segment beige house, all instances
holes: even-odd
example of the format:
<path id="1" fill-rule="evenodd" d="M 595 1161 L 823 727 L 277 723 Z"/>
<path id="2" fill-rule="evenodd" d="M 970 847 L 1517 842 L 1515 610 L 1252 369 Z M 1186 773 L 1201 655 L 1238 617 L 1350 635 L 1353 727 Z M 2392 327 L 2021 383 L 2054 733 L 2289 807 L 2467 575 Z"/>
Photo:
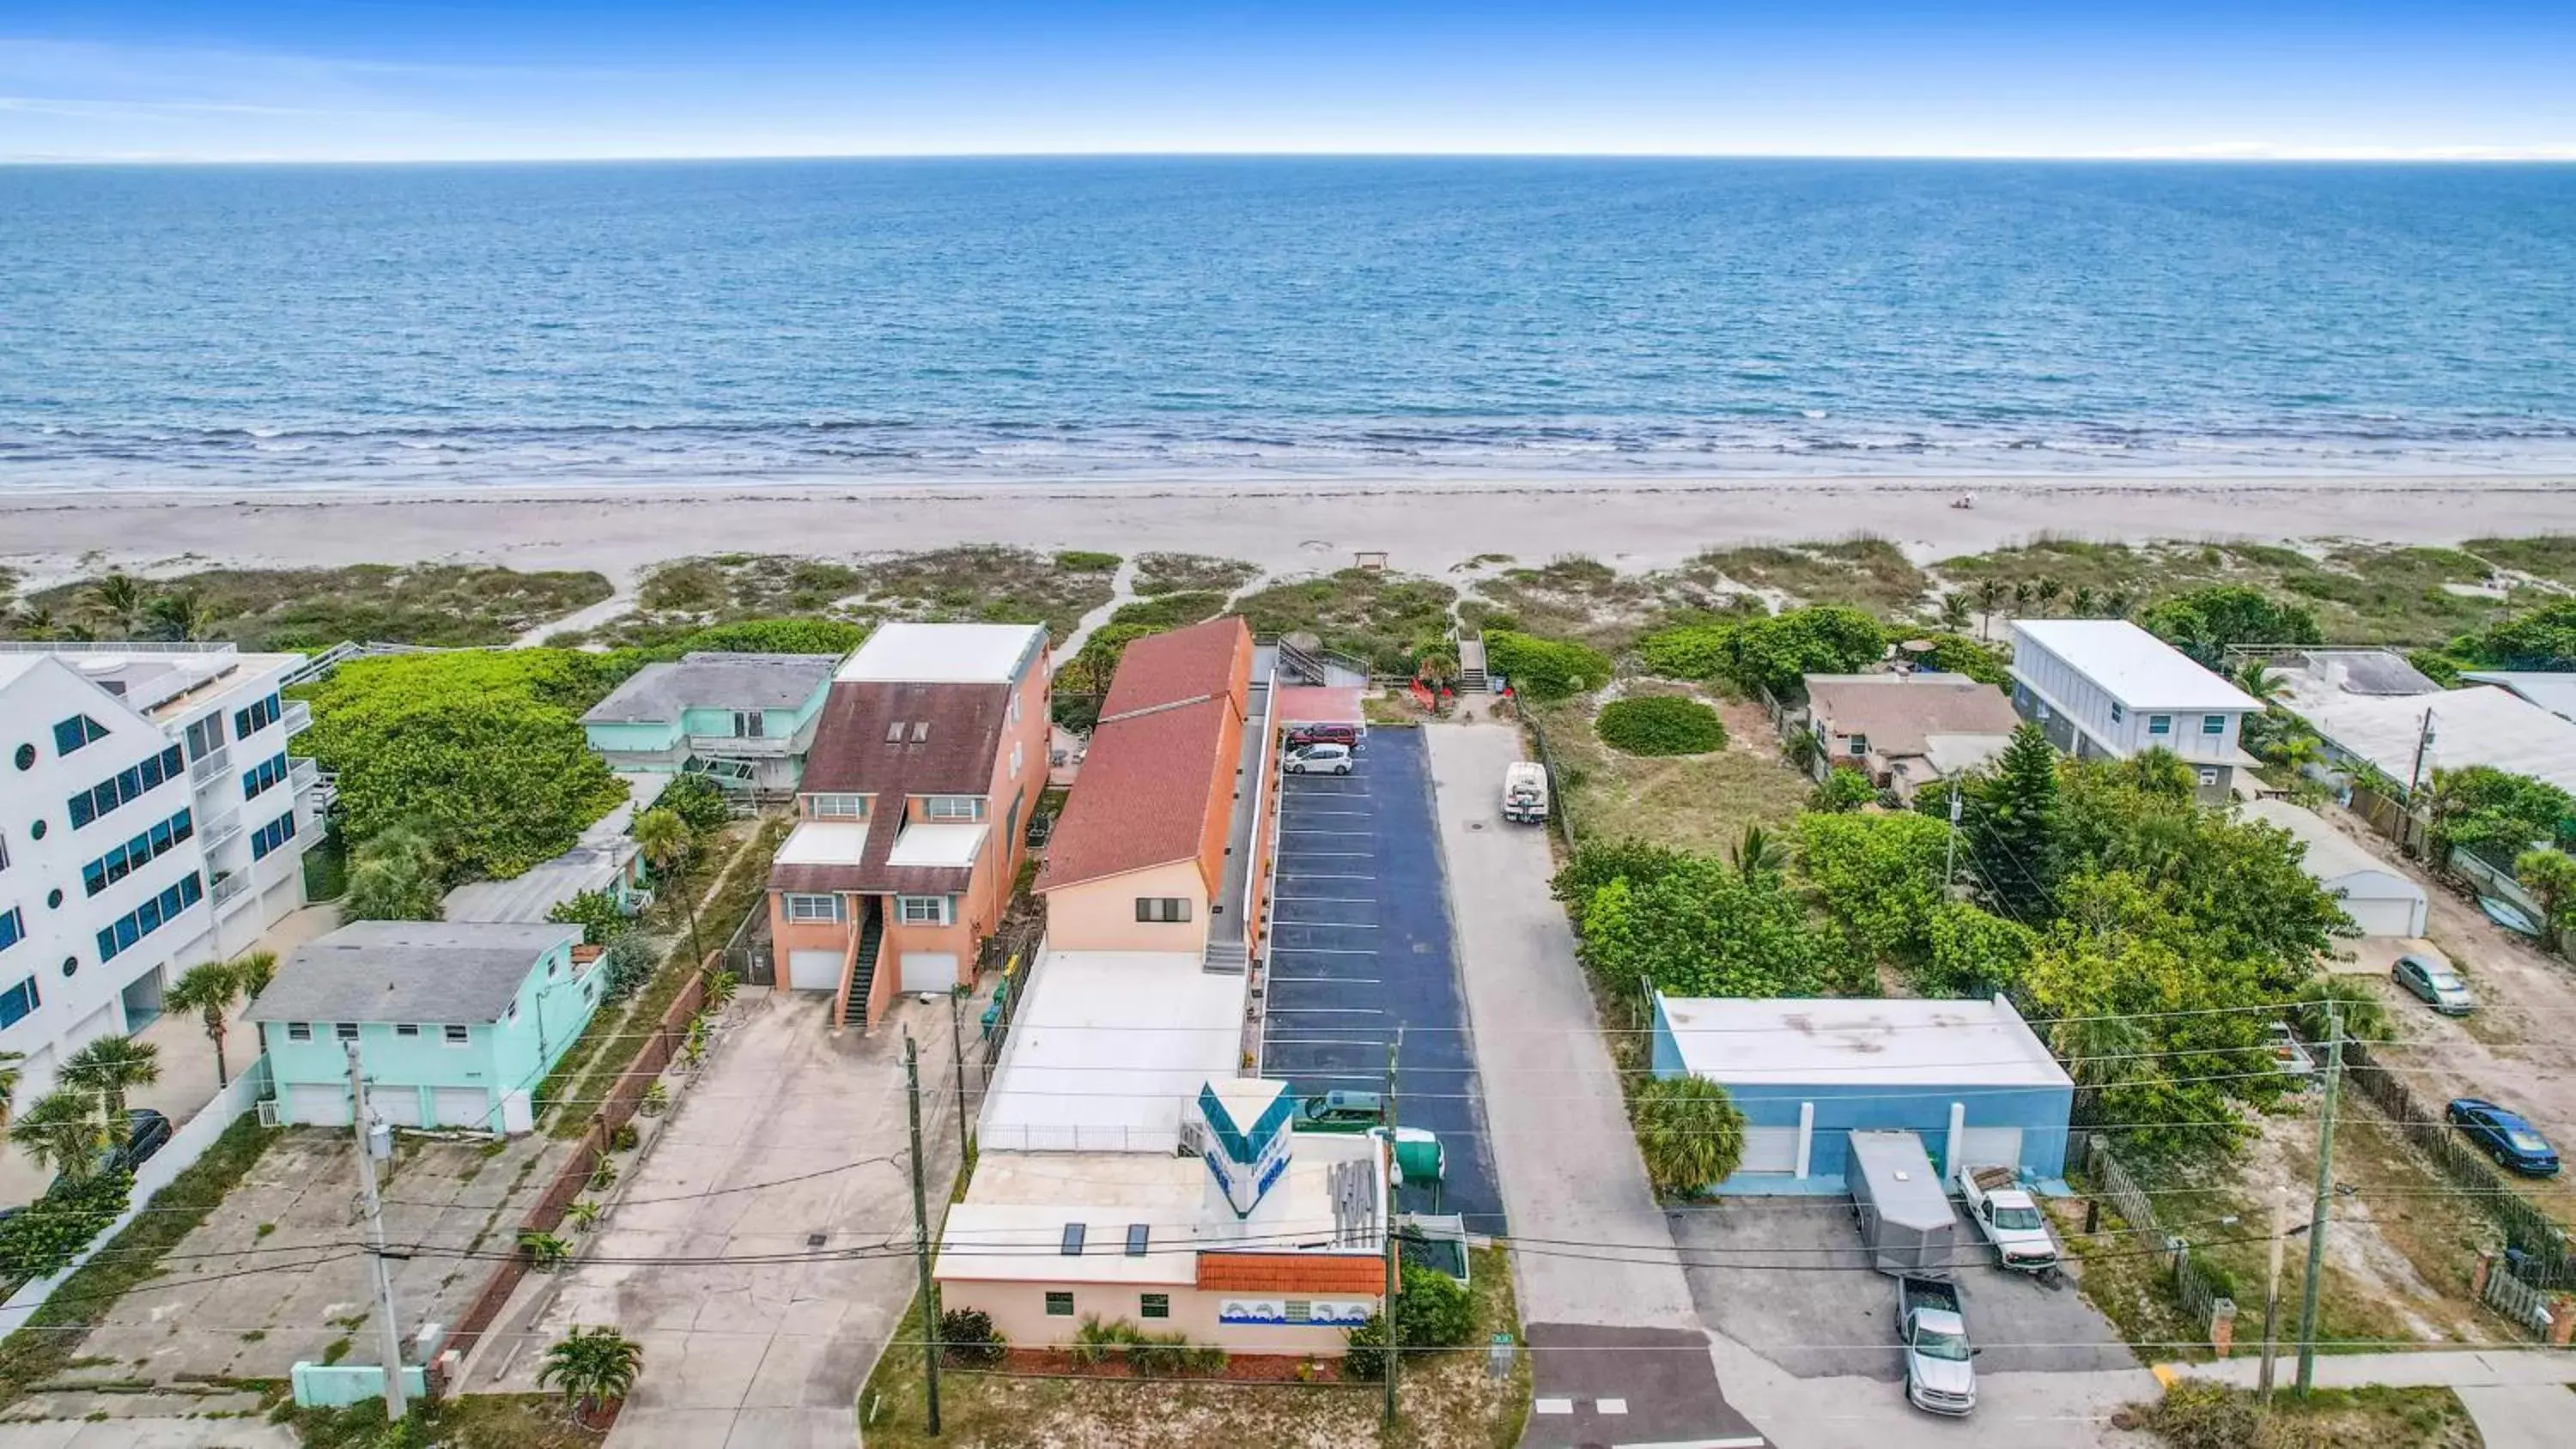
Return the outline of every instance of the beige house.
<path id="1" fill-rule="evenodd" d="M 1955 673 L 1916 672 L 1907 674 L 1807 675 L 1804 680 L 1809 700 L 1809 728 L 1820 749 L 1819 771 L 1838 765 L 1860 770 L 1877 786 L 1908 800 L 1926 785 L 1978 767 L 2000 753 L 2021 721 L 2003 691 Z"/>

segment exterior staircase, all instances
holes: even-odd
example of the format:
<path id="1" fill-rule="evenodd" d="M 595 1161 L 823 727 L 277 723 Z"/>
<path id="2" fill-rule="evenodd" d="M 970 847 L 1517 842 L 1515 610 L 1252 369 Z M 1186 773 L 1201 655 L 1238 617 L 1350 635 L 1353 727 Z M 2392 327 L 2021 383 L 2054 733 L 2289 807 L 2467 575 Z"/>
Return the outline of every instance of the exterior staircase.
<path id="1" fill-rule="evenodd" d="M 852 1025 L 866 1028 L 868 1002 L 883 943 L 883 918 L 881 910 L 871 903 L 860 906 L 864 917 L 841 992 L 836 1005 L 833 1029 L 836 1033 Z"/>
<path id="2" fill-rule="evenodd" d="M 1241 939 L 1212 940 L 1208 944 L 1203 955 L 1203 971 L 1216 974 L 1244 975 L 1248 967 L 1248 953 Z"/>
<path id="3" fill-rule="evenodd" d="M 1459 663 L 1458 692 L 1462 694 L 1491 692 L 1484 643 L 1481 632 L 1469 634 L 1462 631 L 1457 637 L 1457 655 Z"/>

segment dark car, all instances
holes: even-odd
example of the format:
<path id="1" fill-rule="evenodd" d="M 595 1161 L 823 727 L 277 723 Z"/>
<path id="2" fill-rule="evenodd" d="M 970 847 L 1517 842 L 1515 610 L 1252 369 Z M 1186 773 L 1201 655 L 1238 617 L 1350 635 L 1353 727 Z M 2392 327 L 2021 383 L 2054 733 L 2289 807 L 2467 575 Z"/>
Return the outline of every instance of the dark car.
<path id="1" fill-rule="evenodd" d="M 2399 956 L 2392 967 L 2392 977 L 2398 985 L 2428 1003 L 2439 1013 L 2454 1016 L 2467 1015 L 2474 1010 L 2474 1000 L 2463 981 L 2456 973 L 2421 956 L 2408 954 Z"/>
<path id="2" fill-rule="evenodd" d="M 1292 747 L 1324 743 L 1355 746 L 1361 741 L 1363 731 L 1360 726 L 1349 724 L 1314 723 L 1295 726 L 1288 731 L 1287 742 Z"/>
<path id="3" fill-rule="evenodd" d="M 2483 1099 L 2461 1098 L 2448 1103 L 2445 1116 L 2505 1168 L 2530 1176 L 2555 1176 L 2561 1167 L 2557 1151 L 2520 1115 Z"/>
<path id="4" fill-rule="evenodd" d="M 128 1130 L 121 1142 L 102 1149 L 97 1156 L 93 1170 L 96 1175 L 121 1170 L 131 1173 L 152 1157 L 168 1143 L 173 1133 L 172 1124 L 163 1113 L 150 1109 L 131 1109 L 127 1112 Z M 58 1177 L 55 1184 L 60 1185 L 63 1180 Z"/>

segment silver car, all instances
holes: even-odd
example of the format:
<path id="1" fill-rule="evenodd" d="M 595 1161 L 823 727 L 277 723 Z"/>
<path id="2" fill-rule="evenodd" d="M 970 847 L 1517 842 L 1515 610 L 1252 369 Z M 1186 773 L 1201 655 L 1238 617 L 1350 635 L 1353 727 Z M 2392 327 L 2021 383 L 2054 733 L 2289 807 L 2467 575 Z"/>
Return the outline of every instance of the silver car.
<path id="1" fill-rule="evenodd" d="M 1341 744 L 1319 743 L 1297 747 L 1287 752 L 1282 761 L 1283 772 L 1290 774 L 1316 774 L 1349 775 L 1354 767 L 1350 748 Z"/>
<path id="2" fill-rule="evenodd" d="M 2451 1016 L 2464 1016 L 2475 1010 L 2475 1002 L 2465 983 L 2454 971 L 2418 955 L 2408 954 L 2398 957 L 2392 968 L 2392 978 L 2399 986 L 2431 1005 L 2438 1013 Z"/>

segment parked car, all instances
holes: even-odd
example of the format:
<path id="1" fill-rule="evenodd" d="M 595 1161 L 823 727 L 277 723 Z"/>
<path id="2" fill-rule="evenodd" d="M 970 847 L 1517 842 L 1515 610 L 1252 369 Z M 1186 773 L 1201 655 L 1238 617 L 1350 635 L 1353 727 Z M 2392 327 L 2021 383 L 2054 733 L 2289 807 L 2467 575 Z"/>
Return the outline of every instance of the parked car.
<path id="1" fill-rule="evenodd" d="M 2429 1004 L 2440 1014 L 2463 1017 L 2473 1011 L 2475 1003 L 2464 981 L 2453 971 L 2418 955 L 2406 954 L 2398 957 L 2392 969 L 2392 977 L 2398 985 Z"/>
<path id="2" fill-rule="evenodd" d="M 2288 1023 L 2276 1021 L 2269 1028 L 2266 1045 L 2281 1072 L 2299 1078 L 2302 1086 L 2313 1086 L 2316 1080 L 2316 1068 L 2313 1056 Z"/>
<path id="3" fill-rule="evenodd" d="M 157 1153 L 171 1138 L 173 1129 L 169 1119 L 160 1111 L 149 1109 L 131 1109 L 127 1112 L 128 1129 L 122 1141 L 101 1150 L 96 1160 L 94 1171 L 101 1174 L 117 1170 L 132 1172 Z"/>
<path id="4" fill-rule="evenodd" d="M 2044 1215 L 2033 1197 L 2019 1185 L 2017 1168 L 2009 1164 L 1962 1164 L 1955 1175 L 1971 1220 L 1997 1252 L 2000 1264 L 2008 1270 L 2036 1274 L 2049 1273 L 2059 1267 L 2060 1252 Z"/>
<path id="5" fill-rule="evenodd" d="M 2560 1159 L 2554 1147 L 2521 1115 L 2484 1099 L 2460 1098 L 2449 1102 L 2445 1116 L 2505 1168 L 2529 1176 L 2554 1176 L 2560 1170 Z"/>
<path id="6" fill-rule="evenodd" d="M 1282 770 L 1289 774 L 1327 774 L 1348 776 L 1353 770 L 1353 757 L 1349 746 L 1337 744 L 1315 744 L 1291 750 L 1283 759 Z"/>
<path id="7" fill-rule="evenodd" d="M 1356 747 L 1364 737 L 1365 729 L 1363 725 L 1331 723 L 1309 723 L 1291 727 L 1286 740 L 1291 747 L 1325 743 Z"/>
<path id="8" fill-rule="evenodd" d="M 1972 1348 L 1956 1290 L 1950 1284 L 1930 1278 L 1911 1275 L 1900 1277 L 1897 1327 L 1904 1354 L 1906 1395 L 1910 1403 L 1925 1411 L 1954 1417 L 1967 1415 L 1975 1409 L 1976 1391 Z"/>

